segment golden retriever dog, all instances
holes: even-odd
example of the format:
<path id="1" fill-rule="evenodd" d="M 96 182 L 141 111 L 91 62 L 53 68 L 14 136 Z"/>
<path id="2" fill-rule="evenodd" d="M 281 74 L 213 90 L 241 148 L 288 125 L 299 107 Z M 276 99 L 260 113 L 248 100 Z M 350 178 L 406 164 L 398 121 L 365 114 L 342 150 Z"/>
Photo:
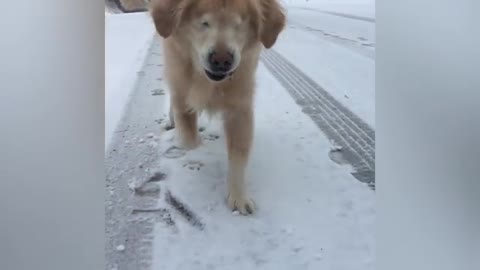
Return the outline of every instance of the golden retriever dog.
<path id="1" fill-rule="evenodd" d="M 150 6 L 150 12 L 157 32 L 163 38 L 163 46 L 165 61 L 165 74 L 170 92 L 171 112 L 176 131 L 176 135 L 182 147 L 186 149 L 193 149 L 201 144 L 197 126 L 197 117 L 200 112 L 222 113 L 228 153 L 228 190 L 227 201 L 230 208 L 244 214 L 254 213 L 255 204 L 246 191 L 245 171 L 253 138 L 253 100 L 255 84 L 255 74 L 262 46 L 268 49 L 273 46 L 285 24 L 285 16 L 282 8 L 276 0 L 152 0 Z"/>

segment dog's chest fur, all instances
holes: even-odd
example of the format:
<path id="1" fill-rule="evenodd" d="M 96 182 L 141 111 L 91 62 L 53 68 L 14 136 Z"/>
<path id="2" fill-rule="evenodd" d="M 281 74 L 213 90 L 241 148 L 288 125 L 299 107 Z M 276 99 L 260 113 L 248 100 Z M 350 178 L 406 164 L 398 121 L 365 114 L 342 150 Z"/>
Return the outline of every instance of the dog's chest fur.
<path id="1" fill-rule="evenodd" d="M 210 81 L 200 74 L 197 74 L 193 76 L 191 85 L 186 96 L 186 102 L 191 109 L 198 111 L 207 111 L 213 113 L 224 110 L 233 103 L 236 101 L 231 99 L 242 99 L 242 96 L 248 96 L 249 89 L 244 89 L 244 94 L 238 92 L 242 89 L 235 87 L 238 83 L 234 77 L 227 78 L 225 81 L 219 83 Z"/>

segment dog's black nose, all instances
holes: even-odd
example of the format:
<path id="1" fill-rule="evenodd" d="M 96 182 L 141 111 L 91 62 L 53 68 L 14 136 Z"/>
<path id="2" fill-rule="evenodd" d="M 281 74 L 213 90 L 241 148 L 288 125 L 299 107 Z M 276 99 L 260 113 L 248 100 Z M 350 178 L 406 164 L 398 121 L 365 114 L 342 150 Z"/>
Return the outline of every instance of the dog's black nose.
<path id="1" fill-rule="evenodd" d="M 225 52 L 221 52 L 213 51 L 208 55 L 208 59 L 211 71 L 214 72 L 225 72 L 223 73 L 229 72 L 232 67 L 234 59 L 234 57 L 233 53 L 227 51 Z"/>

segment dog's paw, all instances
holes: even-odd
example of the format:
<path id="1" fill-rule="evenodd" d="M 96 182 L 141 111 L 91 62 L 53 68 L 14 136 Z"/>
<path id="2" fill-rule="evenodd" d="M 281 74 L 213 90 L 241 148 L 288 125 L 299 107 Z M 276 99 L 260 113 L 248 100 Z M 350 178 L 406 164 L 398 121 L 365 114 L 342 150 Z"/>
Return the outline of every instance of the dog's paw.
<path id="1" fill-rule="evenodd" d="M 236 210 L 242 214 L 243 215 L 253 214 L 255 210 L 255 205 L 254 201 L 247 197 L 243 195 L 239 195 L 234 193 L 230 193 L 227 199 L 229 208 L 233 211 Z"/>

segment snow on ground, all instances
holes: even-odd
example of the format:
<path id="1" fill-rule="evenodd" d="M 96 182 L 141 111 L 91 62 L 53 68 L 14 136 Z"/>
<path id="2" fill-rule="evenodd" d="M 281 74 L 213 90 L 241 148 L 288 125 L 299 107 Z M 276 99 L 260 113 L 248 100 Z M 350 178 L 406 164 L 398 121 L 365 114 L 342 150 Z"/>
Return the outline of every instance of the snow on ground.
<path id="1" fill-rule="evenodd" d="M 322 132 L 294 101 L 290 95 L 261 63 L 257 75 L 257 85 L 254 146 L 247 172 L 250 194 L 256 202 L 258 210 L 252 217 L 233 215 L 226 206 L 225 198 L 226 190 L 227 158 L 224 137 L 220 123 L 213 119 L 202 133 L 204 143 L 200 148 L 189 152 L 175 151 L 158 159 L 158 168 L 169 177 L 160 183 L 163 194 L 168 190 L 193 211 L 205 225 L 203 231 L 192 225 L 175 211 L 176 230 L 160 221 L 155 228 L 152 269 L 220 269 L 224 270 L 263 269 L 281 270 L 292 269 L 374 270 L 375 254 L 374 227 L 375 219 L 374 192 L 354 178 L 349 167 L 339 165 L 330 160 L 328 155 L 333 146 Z M 305 73 L 366 122 L 374 127 L 375 65 L 374 60 L 330 39 L 325 39 L 308 29 L 288 27 L 273 48 Z M 110 134 L 118 121 L 153 31 L 153 27 L 144 14 L 110 15 L 106 17 L 106 135 Z M 288 7 L 289 22 L 300 24 L 352 39 L 362 37 L 368 42 L 375 42 L 374 33 L 371 29 L 373 23 L 319 12 L 325 10 L 374 18 L 374 9 L 365 8 L 370 1 L 360 0 L 353 6 L 351 0 L 326 1 L 311 0 L 304 4 L 294 3 L 297 7 L 307 7 L 316 11 Z M 174 145 L 174 129 L 160 134 L 159 152 L 163 153 Z M 170 208 L 162 198 L 158 203 L 160 208 Z"/>
<path id="2" fill-rule="evenodd" d="M 292 23 L 310 27 L 311 30 L 318 31 L 324 34 L 328 34 L 341 39 L 348 39 L 353 42 L 357 42 L 360 44 L 368 44 L 375 43 L 375 23 L 373 22 L 359 19 L 345 18 L 339 18 L 339 16 L 327 13 L 319 12 L 313 9 L 306 9 L 290 8 L 288 11 L 288 17 L 289 23 Z"/>
<path id="3" fill-rule="evenodd" d="M 326 13 L 318 12 L 323 6 L 334 2 L 342 6 L 347 6 L 354 10 L 357 6 L 374 7 L 374 1 L 366 0 L 343 0 L 333 1 L 311 0 L 307 2 L 301 1 L 289 1 L 297 4 L 293 7 L 289 5 L 287 9 L 288 26 L 279 38 L 274 48 L 325 89 L 340 102 L 356 114 L 371 126 L 375 128 L 375 63 L 374 59 L 375 49 L 375 23 L 357 19 L 347 18 Z M 310 9 L 299 9 L 298 6 L 310 6 Z M 357 5 L 351 5 L 354 1 Z"/>
<path id="4" fill-rule="evenodd" d="M 316 10 L 333 12 L 343 14 L 360 16 L 370 18 L 375 18 L 375 0 L 281 0 L 286 6 L 291 7 L 297 7 Z"/>
<path id="5" fill-rule="evenodd" d="M 133 88 L 137 73 L 140 69 L 151 41 L 155 32 L 151 19 L 146 13 L 122 14 L 106 14 L 105 15 L 105 115 L 105 144 L 107 148 L 115 128 L 120 120 L 130 93 Z"/>
<path id="6" fill-rule="evenodd" d="M 375 61 L 344 47 L 297 28 L 287 28 L 280 37 L 274 48 L 291 62 L 325 89 L 340 102 L 356 114 L 372 127 L 375 127 Z"/>
<path id="7" fill-rule="evenodd" d="M 258 211 L 253 217 L 234 216 L 225 205 L 227 162 L 223 132 L 218 122 L 213 121 L 203 133 L 204 145 L 176 159 L 161 159 L 158 166 L 169 175 L 168 189 L 187 205 L 206 223 L 204 232 L 181 221 L 182 217 L 177 218 L 178 232 L 172 233 L 169 227 L 157 224 L 154 254 L 154 269 L 270 269 L 274 270 L 293 269 L 373 269 L 374 255 L 374 193 L 365 185 L 353 178 L 349 169 L 333 163 L 328 157 L 331 146 L 328 140 L 308 116 L 303 113 L 287 92 L 264 67 L 260 64 L 256 100 L 255 141 L 248 171 L 249 189 L 258 206 Z M 173 134 L 163 135 L 162 152 L 173 145 Z M 161 201 L 159 207 L 165 207 L 165 202 Z"/>

